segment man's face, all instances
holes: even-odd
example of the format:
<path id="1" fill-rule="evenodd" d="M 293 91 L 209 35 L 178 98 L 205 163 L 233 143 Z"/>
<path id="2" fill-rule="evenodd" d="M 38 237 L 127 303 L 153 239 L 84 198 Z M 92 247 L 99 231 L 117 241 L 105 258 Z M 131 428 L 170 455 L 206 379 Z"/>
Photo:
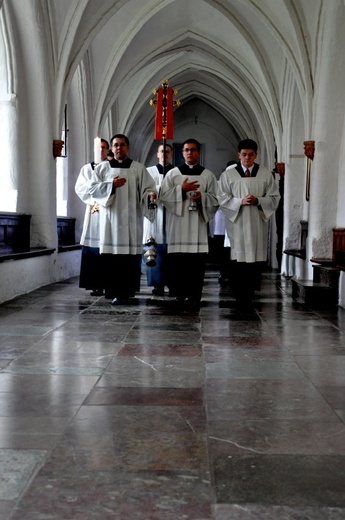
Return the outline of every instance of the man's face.
<path id="1" fill-rule="evenodd" d="M 101 141 L 101 160 L 103 161 L 107 159 L 107 156 L 109 149 L 105 142 Z"/>
<path id="2" fill-rule="evenodd" d="M 246 168 L 250 168 L 254 163 L 258 153 L 251 149 L 242 149 L 238 154 L 238 156 L 241 162 Z"/>
<path id="3" fill-rule="evenodd" d="M 172 149 L 168 146 L 166 146 L 165 151 L 165 160 L 163 163 L 163 159 L 164 151 L 163 153 L 164 148 L 162 144 L 161 146 L 159 146 L 157 153 L 157 157 L 161 165 L 165 164 L 169 164 L 171 161 L 172 153 Z"/>
<path id="4" fill-rule="evenodd" d="M 112 148 L 111 148 L 114 154 L 116 160 L 123 160 L 127 158 L 129 146 L 126 143 L 125 139 L 123 138 L 115 138 L 112 142 Z"/>
<path id="5" fill-rule="evenodd" d="M 185 161 L 187 165 L 194 165 L 198 163 L 200 155 L 200 153 L 197 148 L 197 146 L 193 143 L 185 143 L 182 152 Z"/>

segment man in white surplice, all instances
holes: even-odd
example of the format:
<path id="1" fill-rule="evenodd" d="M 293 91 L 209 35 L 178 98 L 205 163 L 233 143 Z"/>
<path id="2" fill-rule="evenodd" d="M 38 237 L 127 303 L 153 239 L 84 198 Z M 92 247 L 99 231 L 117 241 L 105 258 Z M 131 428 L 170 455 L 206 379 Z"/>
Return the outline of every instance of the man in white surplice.
<path id="1" fill-rule="evenodd" d="M 112 299 L 112 304 L 122 303 L 135 295 L 140 288 L 142 241 L 143 229 L 143 217 L 152 218 L 152 212 L 149 208 L 149 202 L 155 200 L 157 195 L 154 181 L 143 164 L 128 158 L 129 142 L 128 137 L 122 134 L 115 134 L 111 140 L 111 148 L 115 156 L 112 160 L 103 162 L 94 170 L 90 184 L 89 193 L 99 205 L 100 228 L 99 245 L 100 252 L 103 256 L 104 276 L 106 283 L 105 291 L 106 297 Z"/>
<path id="2" fill-rule="evenodd" d="M 257 143 L 249 138 L 239 142 L 238 149 L 239 162 L 227 168 L 221 175 L 219 181 L 219 193 L 218 198 L 220 206 L 226 217 L 226 228 L 231 244 L 231 259 L 235 261 L 232 266 L 237 270 L 234 274 L 234 290 L 239 312 L 252 312 L 252 302 L 256 283 L 262 267 L 267 260 L 268 223 L 269 219 L 277 209 L 280 198 L 279 190 L 271 171 L 254 162 L 257 156 Z"/>
<path id="3" fill-rule="evenodd" d="M 75 190 L 77 195 L 86 205 L 83 227 L 80 243 L 82 245 L 81 262 L 79 282 L 79 287 L 87 289 L 91 289 L 91 296 L 99 296 L 103 295 L 104 284 L 103 279 L 103 274 L 102 259 L 99 252 L 99 208 L 88 192 L 89 186 L 93 171 L 96 165 L 94 161 L 83 166 L 80 172 L 75 185 Z M 100 142 L 101 156 L 101 161 L 106 160 L 109 149 L 109 142 L 102 138 Z"/>
<path id="4" fill-rule="evenodd" d="M 166 209 L 168 256 L 171 281 L 171 288 L 177 296 L 178 301 L 182 302 L 187 298 L 192 305 L 199 305 L 201 299 L 208 248 L 208 233 L 207 224 L 217 211 L 218 206 L 217 193 L 218 189 L 216 177 L 213 173 L 199 164 L 200 150 L 200 143 L 193 139 L 187 139 L 182 146 L 182 152 L 185 163 L 169 171 L 163 181 L 160 195 L 160 199 L 163 203 Z"/>

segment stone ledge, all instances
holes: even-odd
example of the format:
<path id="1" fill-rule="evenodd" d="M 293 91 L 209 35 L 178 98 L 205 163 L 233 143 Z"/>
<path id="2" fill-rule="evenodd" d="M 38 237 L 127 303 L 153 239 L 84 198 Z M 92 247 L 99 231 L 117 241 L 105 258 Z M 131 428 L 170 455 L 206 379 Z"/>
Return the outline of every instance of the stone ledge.
<path id="1" fill-rule="evenodd" d="M 306 259 L 306 250 L 304 249 L 287 249 L 283 251 L 284 253 L 284 254 L 296 257 L 303 259 Z"/>
<path id="2" fill-rule="evenodd" d="M 7 261 L 18 260 L 25 259 L 53 254 L 55 252 L 55 248 L 32 248 L 28 251 L 17 253 L 6 253 L 0 254 L 0 263 Z"/>
<path id="3" fill-rule="evenodd" d="M 60 246 L 58 248 L 58 253 L 61 253 L 71 251 L 80 250 L 82 249 L 82 245 L 78 244 L 72 244 L 74 245 L 70 245 Z"/>
<path id="4" fill-rule="evenodd" d="M 320 258 L 314 257 L 310 259 L 310 262 L 321 265 L 327 267 L 334 267 L 334 263 L 332 259 L 333 258 Z"/>
<path id="5" fill-rule="evenodd" d="M 331 269 L 342 271 L 345 271 L 345 266 L 344 264 L 340 264 L 333 260 L 334 259 L 326 258 L 312 258 L 309 260 L 313 263 L 323 267 L 327 267 Z"/>

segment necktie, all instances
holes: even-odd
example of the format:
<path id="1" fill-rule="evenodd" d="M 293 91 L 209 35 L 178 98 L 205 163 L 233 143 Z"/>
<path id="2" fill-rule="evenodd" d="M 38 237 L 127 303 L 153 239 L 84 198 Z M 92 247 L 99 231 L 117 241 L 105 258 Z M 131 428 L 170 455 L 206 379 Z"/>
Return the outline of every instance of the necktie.
<path id="1" fill-rule="evenodd" d="M 251 175 L 249 170 L 248 168 L 245 172 L 245 177 L 250 177 Z"/>

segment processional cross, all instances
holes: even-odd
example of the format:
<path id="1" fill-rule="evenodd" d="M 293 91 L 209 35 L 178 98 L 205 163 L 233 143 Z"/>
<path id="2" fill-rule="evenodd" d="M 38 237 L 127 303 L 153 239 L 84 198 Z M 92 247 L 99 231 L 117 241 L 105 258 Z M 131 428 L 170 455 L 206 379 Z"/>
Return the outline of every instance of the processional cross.
<path id="1" fill-rule="evenodd" d="M 157 97 L 149 101 L 150 105 L 156 107 L 155 128 L 154 139 L 158 140 L 162 139 L 163 143 L 163 177 L 165 174 L 165 162 L 166 140 L 169 139 L 173 139 L 173 108 L 181 104 L 180 100 L 174 100 L 172 96 L 177 95 L 178 91 L 169 86 L 169 81 L 165 78 L 158 89 L 154 89 L 153 94 Z"/>

